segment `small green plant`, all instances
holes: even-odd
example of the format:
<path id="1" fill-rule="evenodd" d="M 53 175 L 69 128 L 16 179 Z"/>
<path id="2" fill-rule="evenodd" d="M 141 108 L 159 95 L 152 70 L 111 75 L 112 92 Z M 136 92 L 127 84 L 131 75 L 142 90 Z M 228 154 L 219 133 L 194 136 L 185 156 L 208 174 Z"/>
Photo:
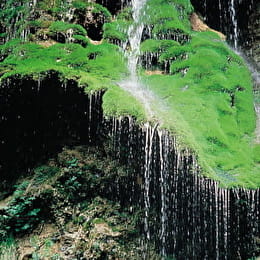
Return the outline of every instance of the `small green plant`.
<path id="1" fill-rule="evenodd" d="M 72 37 L 75 35 L 77 35 L 86 36 L 87 32 L 81 25 L 77 24 L 73 24 L 60 21 L 54 21 L 49 28 L 49 32 L 48 35 L 58 41 L 65 42 L 67 42 Z"/>
<path id="2" fill-rule="evenodd" d="M 78 201 L 76 200 L 82 199 L 83 194 L 85 194 L 84 196 L 93 196 L 93 194 L 91 195 L 90 194 L 95 191 L 93 189 L 95 185 L 96 187 L 96 179 L 94 175 L 88 170 L 87 171 L 86 166 L 83 167 L 79 165 L 78 159 L 74 158 L 66 162 L 66 167 L 62 176 L 58 179 L 57 186 L 58 188 L 61 192 L 66 194 L 69 200 L 74 201 Z"/>
<path id="3" fill-rule="evenodd" d="M 39 208 L 34 208 L 34 205 L 35 197 L 31 197 L 23 196 L 14 200 L 13 200 L 6 210 L 7 222 L 8 224 L 9 222 L 9 228 L 11 232 L 17 233 L 21 233 L 26 232 L 32 229 L 39 220 L 39 217 L 38 217 L 40 210 Z"/>
<path id="4" fill-rule="evenodd" d="M 34 249 L 34 251 L 32 255 L 32 259 L 35 260 L 40 260 L 44 258 L 54 260 L 58 260 L 60 259 L 60 255 L 56 253 L 57 254 L 53 254 L 51 250 L 54 244 L 54 243 L 51 239 L 47 238 L 46 237 L 45 241 L 41 241 L 37 236 L 34 236 L 30 238 L 30 243 L 31 245 Z"/>
<path id="5" fill-rule="evenodd" d="M 30 231 L 40 222 L 40 208 L 35 208 L 35 202 L 36 198 L 33 196 L 20 195 L 18 196 L 16 195 L 6 207 L 0 217 L 0 238 L 4 239 L 6 237 L 10 234 L 17 235 L 21 235 Z"/>
<path id="6" fill-rule="evenodd" d="M 0 241 L 0 260 L 17 260 L 18 258 L 17 250 L 16 248 L 16 244 L 14 238 L 10 237 L 8 237 L 4 240 Z"/>
<path id="7" fill-rule="evenodd" d="M 29 181 L 23 181 L 21 184 L 17 185 L 14 186 L 15 190 L 14 195 L 15 197 L 19 197 L 19 196 L 23 195 L 30 183 Z"/>
<path id="8" fill-rule="evenodd" d="M 76 43 L 80 44 L 81 46 L 85 48 L 89 44 L 89 40 L 85 37 L 81 35 L 75 35 L 73 36 L 74 40 L 73 42 Z"/>
<path id="9" fill-rule="evenodd" d="M 49 179 L 54 176 L 59 172 L 59 169 L 60 168 L 51 166 L 45 165 L 39 167 L 34 170 L 35 174 L 34 179 L 34 183 L 37 184 L 41 184 L 48 180 Z"/>

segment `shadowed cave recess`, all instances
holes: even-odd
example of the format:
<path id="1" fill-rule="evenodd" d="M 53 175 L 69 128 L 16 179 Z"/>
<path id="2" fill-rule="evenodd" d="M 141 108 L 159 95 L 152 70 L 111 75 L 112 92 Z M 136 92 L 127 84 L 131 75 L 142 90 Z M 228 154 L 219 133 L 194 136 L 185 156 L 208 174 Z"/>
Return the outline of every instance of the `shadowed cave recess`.
<path id="1" fill-rule="evenodd" d="M 111 184 L 111 191 L 110 198 L 119 202 L 122 207 L 139 207 L 142 211 L 142 222 L 140 226 L 140 242 L 144 249 L 143 259 L 148 259 L 149 244 L 153 244 L 162 259 L 173 256 L 178 260 L 225 259 L 244 260 L 259 256 L 260 213 L 260 189 L 250 190 L 239 188 L 226 189 L 219 186 L 218 182 L 201 176 L 196 156 L 190 149 L 179 148 L 175 138 L 166 131 L 148 123 L 139 126 L 132 117 L 104 117 L 102 109 L 102 98 L 105 91 L 98 91 L 92 94 L 88 94 L 73 80 L 63 80 L 58 72 L 52 70 L 39 75 L 38 79 L 28 76 L 22 77 L 18 75 L 8 78 L 1 82 L 0 89 L 0 176 L 1 182 L 0 187 L 7 188 L 7 181 L 12 182 L 22 174 L 30 174 L 31 169 L 48 158 L 53 157 L 65 146 L 85 145 L 103 151 L 107 145 L 112 157 L 120 165 L 127 166 L 127 175 L 116 184 Z M 220 6 L 225 6 L 225 2 L 200 4 L 202 2 L 193 0 L 194 7 L 206 18 L 207 23 L 216 29 L 223 31 L 228 35 L 232 28 L 222 27 L 224 22 L 221 18 Z M 122 1 L 97 0 L 96 2 L 106 7 L 113 15 L 127 5 L 127 1 Z M 239 45 L 243 45 L 242 39 L 246 37 L 246 29 L 249 23 L 246 17 L 240 25 L 240 33 L 238 39 Z M 99 27 L 97 35 L 94 27 L 88 30 L 92 39 L 97 40 L 103 39 Z M 248 36 L 245 47 L 252 46 L 252 42 Z M 241 9 L 248 7 L 245 2 L 240 1 Z M 218 10 L 215 17 L 208 15 L 214 10 Z M 224 11 L 225 24 L 230 18 Z M 247 10 L 253 13 L 253 6 Z M 149 63 L 158 63 L 155 59 Z M 252 0 L 252 6 L 257 4 Z M 232 42 L 234 38 L 228 38 Z M 165 71 L 169 70 L 166 65 Z M 188 40 L 184 37 L 183 41 Z"/>
<path id="2" fill-rule="evenodd" d="M 15 77 L 9 78 L 1 84 L 1 119 L 0 123 L 1 139 L 1 179 L 13 179 L 18 170 L 25 170 L 32 167 L 37 162 L 42 159 L 45 159 L 58 152 L 65 144 L 87 143 L 92 140 L 88 137 L 97 132 L 98 124 L 102 115 L 100 95 L 93 95 L 93 100 L 89 98 L 84 94 L 84 90 L 79 88 L 76 82 L 72 81 L 61 83 L 58 73 L 54 71 L 49 71 L 37 81 L 28 76 L 23 78 Z"/>

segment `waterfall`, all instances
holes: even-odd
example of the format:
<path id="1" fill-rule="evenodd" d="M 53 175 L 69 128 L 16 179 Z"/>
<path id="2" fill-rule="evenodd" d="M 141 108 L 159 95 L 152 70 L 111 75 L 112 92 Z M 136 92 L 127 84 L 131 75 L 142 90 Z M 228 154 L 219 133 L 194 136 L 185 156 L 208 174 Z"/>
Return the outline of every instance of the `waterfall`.
<path id="1" fill-rule="evenodd" d="M 137 78 L 136 71 L 137 67 L 138 57 L 140 53 L 140 47 L 141 39 L 144 27 L 143 23 L 141 20 L 141 12 L 146 0 L 133 0 L 132 2 L 133 16 L 133 24 L 129 27 L 128 32 L 128 37 L 131 49 L 128 56 L 128 68 L 130 72 L 130 75 L 131 79 L 137 81 L 136 76 Z"/>
<path id="2" fill-rule="evenodd" d="M 142 21 L 142 18 L 145 14 L 143 10 L 147 0 L 132 0 L 133 22 L 130 26 L 127 33 L 130 47 L 130 50 L 127 49 L 127 44 L 123 44 L 125 47 L 124 52 L 128 60 L 128 68 L 130 75 L 127 79 L 119 83 L 120 87 L 127 91 L 143 104 L 147 115 L 150 118 L 154 116 L 154 112 L 152 111 L 151 104 L 154 103 L 155 98 L 151 92 L 141 83 L 139 78 L 137 74 L 137 69 L 140 52 L 140 47 L 142 35 L 144 29 L 144 25 Z"/>
<path id="3" fill-rule="evenodd" d="M 149 216 L 150 204 L 150 191 L 151 179 L 152 173 L 151 175 L 152 168 L 151 170 L 152 161 L 153 141 L 156 128 L 156 125 L 155 127 L 151 127 L 149 123 L 145 123 L 145 132 L 146 136 L 145 141 L 145 154 L 144 175 L 144 204 L 145 208 L 144 225 L 145 236 L 148 241 L 150 240 Z"/>
<path id="4" fill-rule="evenodd" d="M 178 260 L 186 259 L 197 260 L 248 259 L 256 255 L 256 241 L 260 231 L 260 189 L 255 190 L 235 189 L 226 189 L 219 187 L 218 182 L 200 176 L 200 171 L 196 158 L 190 150 L 177 147 L 176 139 L 167 132 L 147 123 L 142 127 L 137 125 L 132 117 L 124 117 L 108 119 L 103 118 L 102 109 L 102 92 L 95 93 L 81 99 L 80 88 L 75 85 L 73 90 L 71 83 L 67 89 L 67 83 L 60 87 L 58 77 L 55 82 L 52 74 L 48 79 L 36 81 L 29 79 L 19 85 L 15 78 L 4 86 L 0 91 L 11 100 L 7 100 L 1 103 L 1 119 L 7 119 L 13 113 L 10 106 L 12 99 L 16 101 L 17 110 L 25 116 L 28 111 L 35 112 L 31 109 L 24 110 L 23 91 L 13 91 L 14 87 L 25 86 L 32 86 L 33 100 L 33 107 L 38 107 L 37 99 L 41 101 L 43 94 L 39 95 L 49 84 L 50 92 L 57 87 L 60 92 L 69 97 L 72 103 L 68 107 L 66 102 L 60 107 L 49 108 L 49 101 L 50 97 L 56 100 L 56 95 L 46 95 L 46 100 L 41 107 L 47 107 L 49 112 L 56 109 L 51 123 L 43 139 L 47 139 L 47 145 L 52 145 L 52 140 L 48 139 L 57 128 L 60 132 L 56 139 L 69 136 L 81 137 L 86 135 L 88 143 L 93 143 L 100 138 L 100 133 L 109 133 L 111 140 L 111 150 L 118 161 L 129 168 L 128 174 L 124 181 L 115 183 L 115 195 L 122 205 L 140 207 L 143 214 L 143 221 L 140 225 L 145 242 L 145 249 L 149 250 L 150 245 L 155 247 L 157 251 L 162 257 L 173 256 Z M 140 81 L 137 71 L 141 40 L 144 27 L 141 17 L 145 16 L 144 7 L 147 0 L 132 0 L 133 24 L 129 27 L 128 34 L 130 49 L 124 49 L 128 61 L 129 77 L 118 84 L 143 103 L 148 116 L 153 116 L 152 104 L 155 102 L 155 98 Z M 17 128 L 18 136 L 15 127 L 6 127 L 6 131 L 11 137 L 10 142 L 14 140 L 14 147 L 19 143 L 27 129 Z M 238 25 L 235 7 L 235 0 L 232 0 L 232 20 L 235 25 L 234 42 L 236 48 L 238 44 Z M 10 161 L 19 156 L 25 156 L 18 161 L 22 163 L 28 157 L 35 157 L 32 148 L 30 153 L 26 155 L 22 152 L 12 154 Z M 33 130 L 43 131 L 42 118 L 33 114 L 38 120 Z M 8 151 L 9 146 L 3 138 L 1 150 Z M 73 108 L 71 112 L 65 121 L 61 120 L 67 113 L 67 107 Z M 28 135 L 28 143 L 34 144 L 32 137 Z M 160 36 L 167 39 L 172 38 L 170 34 Z M 223 2 L 219 1 L 219 9 L 223 8 Z M 205 3 L 205 9 L 211 7 Z M 43 143 L 39 137 L 38 144 Z M 161 107 L 157 103 L 157 111 Z M 15 120 L 20 123 L 20 117 Z M 48 149 L 42 148 L 43 153 Z M 6 122 L 0 122 L 1 126 Z"/>
<path id="5" fill-rule="evenodd" d="M 142 233 L 143 237 L 142 242 L 144 259 L 151 259 L 149 255 L 149 248 L 154 246 L 163 260 L 172 255 L 178 260 L 188 259 L 195 260 L 208 260 L 249 259 L 257 255 L 257 239 L 260 229 L 260 217 L 259 190 L 248 190 L 241 188 L 226 189 L 219 186 L 218 182 L 201 176 L 197 161 L 190 150 L 177 148 L 176 139 L 165 130 L 161 130 L 157 127 L 146 124 L 139 128 L 131 117 L 117 119 L 111 119 L 111 134 L 115 155 L 122 163 L 126 163 L 130 168 L 131 181 L 119 183 L 119 192 L 117 196 L 123 206 L 129 205 L 134 207 L 139 206 L 143 213 Z"/>
<path id="6" fill-rule="evenodd" d="M 100 145 L 102 150 L 108 145 L 113 156 L 120 164 L 126 166 L 128 170 L 126 175 L 111 184 L 111 190 L 108 194 L 131 212 L 136 209 L 142 214 L 142 221 L 139 226 L 142 236 L 141 245 L 144 245 L 143 259 L 166 259 L 173 256 L 177 260 L 189 259 L 194 260 L 230 260 L 249 259 L 257 255 L 257 243 L 260 232 L 260 190 L 246 190 L 242 188 L 225 189 L 219 186 L 218 182 L 201 176 L 196 158 L 190 150 L 178 147 L 175 137 L 165 130 L 159 129 L 157 125 L 153 126 L 147 123 L 143 126 L 138 125 L 131 116 L 116 118 L 104 118 L 102 112 L 102 92 L 93 93 L 86 97 L 83 91 L 72 80 L 62 85 L 57 74 L 53 72 L 37 82 L 32 78 L 25 78 L 21 82 L 15 77 L 6 79 L 0 89 L 2 96 L 9 97 L 1 102 L 0 116 L 1 150 L 6 152 L 0 157 L 0 165 L 4 166 L 6 173 L 10 175 L 10 168 L 21 168 L 21 164 L 29 159 L 35 161 L 39 158 L 39 148 L 45 153 L 55 140 L 72 136 L 76 139 L 88 138 L 85 142 Z M 162 258 L 150 258 L 149 253 L 149 248 L 155 248 Z M 67 98 L 56 107 L 57 93 L 63 93 Z M 24 103 L 24 97 L 30 93 L 33 103 Z M 30 129 L 26 128 L 34 117 L 37 121 Z M 17 148 L 17 144 L 22 137 L 27 140 Z M 15 104 L 17 113 L 13 118 L 13 104 Z M 28 153 L 27 143 L 36 147 L 30 148 Z M 71 102 L 69 113 L 67 99 Z M 11 145 L 12 154 L 7 153 Z M 105 136 L 111 137 L 104 141 Z M 42 111 L 43 106 L 48 109 Z M 38 112 L 43 113 L 40 118 Z M 5 165 L 1 162 L 10 163 Z"/>
<path id="7" fill-rule="evenodd" d="M 222 5 L 221 0 L 218 1 L 219 14 L 220 18 L 219 16 L 220 20 L 220 27 L 222 30 L 223 26 L 223 20 L 222 22 L 223 17 L 221 16 L 223 16 L 222 11 Z"/>

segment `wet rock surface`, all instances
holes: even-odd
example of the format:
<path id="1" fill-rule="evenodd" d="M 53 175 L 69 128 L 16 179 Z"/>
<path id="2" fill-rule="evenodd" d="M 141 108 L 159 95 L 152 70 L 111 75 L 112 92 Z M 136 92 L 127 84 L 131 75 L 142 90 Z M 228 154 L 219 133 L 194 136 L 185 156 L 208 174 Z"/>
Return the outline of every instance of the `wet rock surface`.
<path id="1" fill-rule="evenodd" d="M 255 66 L 255 73 L 258 73 L 258 83 L 254 84 L 256 89 L 260 89 L 259 83 L 260 59 L 259 47 L 260 41 L 259 19 L 260 15 L 260 5 L 259 1 L 251 0 L 250 1 L 244 0 L 240 1 L 236 0 L 224 1 L 220 0 L 220 1 L 205 0 L 205 1 L 192 0 L 195 10 L 199 12 L 205 20 L 206 24 L 216 30 L 220 31 L 226 35 L 229 42 L 234 46 L 236 41 L 236 48 L 241 49 L 246 54 L 249 64 L 250 62 L 254 68 Z"/>

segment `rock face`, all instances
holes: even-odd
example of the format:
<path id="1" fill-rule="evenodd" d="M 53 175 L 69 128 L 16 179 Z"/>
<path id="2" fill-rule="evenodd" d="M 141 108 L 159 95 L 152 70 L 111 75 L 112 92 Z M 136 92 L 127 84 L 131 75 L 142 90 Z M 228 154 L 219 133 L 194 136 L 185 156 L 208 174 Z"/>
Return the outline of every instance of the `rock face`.
<path id="1" fill-rule="evenodd" d="M 260 2 L 258 2 L 249 18 L 248 36 L 250 40 L 249 42 L 248 40 L 248 46 L 246 47 L 248 55 L 252 57 L 258 66 L 259 68 L 260 66 L 260 20 Z"/>
<path id="2" fill-rule="evenodd" d="M 209 0 L 200 1 L 198 0 L 191 0 L 196 10 L 204 17 L 206 24 L 207 24 L 214 29 L 220 31 L 226 35 L 229 42 L 234 46 L 236 41 L 237 46 L 235 47 L 237 48 L 241 47 L 246 54 L 250 61 L 256 68 L 259 72 L 260 64 L 260 52 L 259 48 L 260 40 L 260 27 L 259 23 L 260 19 L 260 5 L 259 1 L 253 0 L 228 0 L 230 1 L 222 0 L 217 1 Z M 259 84 L 255 87 L 260 89 Z"/>
<path id="3" fill-rule="evenodd" d="M 191 17 L 190 17 L 192 28 L 195 31 L 210 31 L 214 32 L 218 34 L 222 40 L 225 40 L 226 38 L 226 36 L 222 33 L 213 29 L 212 29 L 208 26 L 200 19 L 196 13 L 192 13 Z"/>

